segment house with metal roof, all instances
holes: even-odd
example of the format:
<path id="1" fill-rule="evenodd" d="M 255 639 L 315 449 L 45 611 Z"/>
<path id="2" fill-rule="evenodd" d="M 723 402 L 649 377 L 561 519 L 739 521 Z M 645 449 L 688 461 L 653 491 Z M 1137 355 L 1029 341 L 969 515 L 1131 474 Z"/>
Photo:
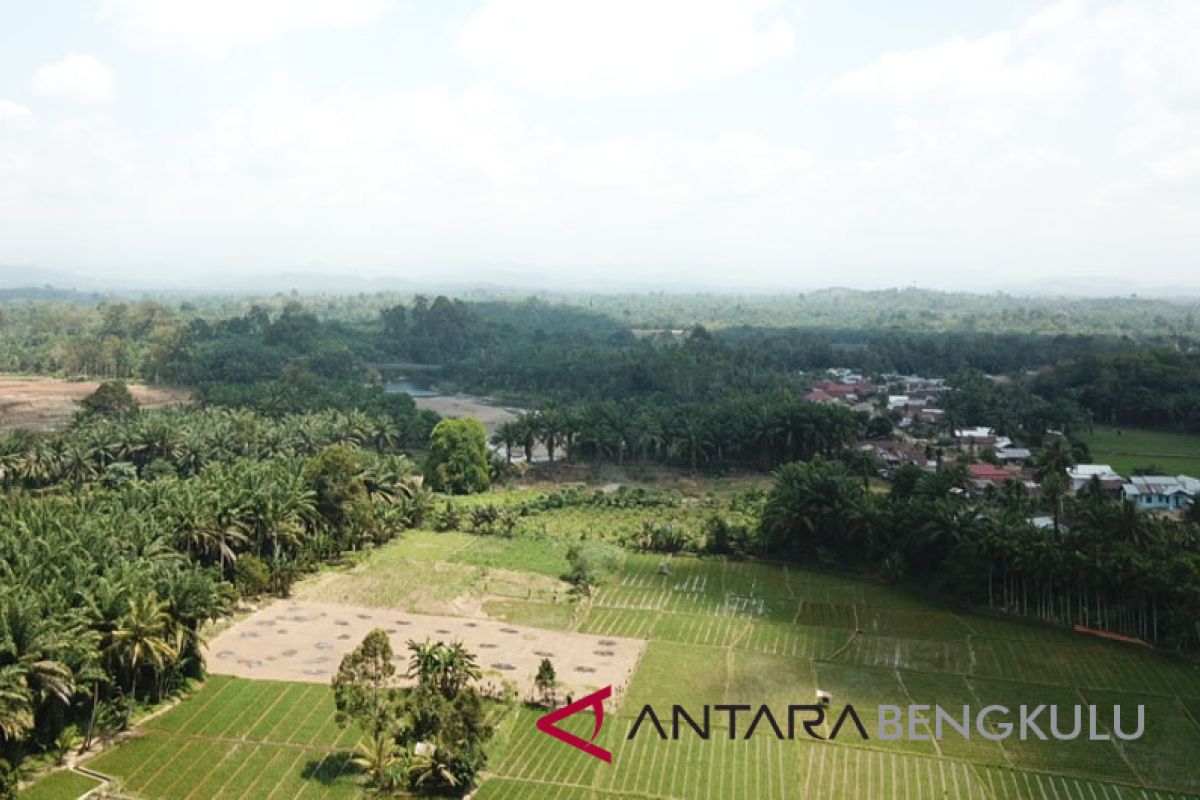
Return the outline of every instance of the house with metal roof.
<path id="1" fill-rule="evenodd" d="M 1079 464 L 1067 470 L 1067 474 L 1072 492 L 1078 492 L 1094 481 L 1098 482 L 1103 492 L 1114 497 L 1119 497 L 1125 481 L 1109 464 Z"/>
<path id="2" fill-rule="evenodd" d="M 1189 476 L 1181 475 L 1175 477 L 1167 476 L 1134 476 L 1122 486 L 1122 498 L 1134 503 L 1139 510 L 1156 511 L 1182 511 L 1192 504 L 1200 490 L 1200 480 Z"/>

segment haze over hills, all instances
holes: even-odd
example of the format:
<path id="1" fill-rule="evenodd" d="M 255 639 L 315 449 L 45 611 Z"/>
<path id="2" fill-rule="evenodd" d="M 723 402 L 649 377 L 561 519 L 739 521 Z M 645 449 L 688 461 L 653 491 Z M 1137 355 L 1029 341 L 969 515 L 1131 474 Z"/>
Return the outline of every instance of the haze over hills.
<path id="1" fill-rule="evenodd" d="M 649 278 L 642 280 L 573 275 L 566 272 L 550 274 L 516 268 L 442 273 L 432 269 L 398 270 L 392 274 L 311 270 L 295 270 L 259 273 L 226 271 L 206 276 L 165 272 L 153 277 L 128 275 L 116 270 L 101 274 L 15 265 L 0 265 L 0 291 L 48 287 L 85 293 L 265 295 L 294 292 L 305 294 L 348 294 L 384 292 L 465 294 L 480 291 L 504 296 L 555 295 L 594 292 L 610 294 L 638 293 L 703 294 L 774 297 L 779 293 L 811 292 L 834 288 L 866 292 L 907 288 L 938 293 L 1043 298 L 1106 298 L 1134 296 L 1167 300 L 1200 299 L 1200 282 L 1193 285 L 1163 284 L 1120 275 L 1054 276 L 1024 281 L 997 280 L 990 283 L 968 281 L 961 285 L 928 285 L 916 282 L 880 283 L 855 281 L 852 276 L 838 275 L 838 281 L 803 279 L 777 285 L 739 284 L 734 281 L 680 281 Z"/>

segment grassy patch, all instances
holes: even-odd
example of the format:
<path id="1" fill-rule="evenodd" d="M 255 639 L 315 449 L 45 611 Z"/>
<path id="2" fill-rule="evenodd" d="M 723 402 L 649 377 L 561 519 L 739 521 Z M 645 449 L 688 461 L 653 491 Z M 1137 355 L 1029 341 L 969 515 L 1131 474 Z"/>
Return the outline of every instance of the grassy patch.
<path id="1" fill-rule="evenodd" d="M 1186 474 L 1200 477 L 1200 435 L 1171 433 L 1132 428 L 1096 426 L 1093 432 L 1085 438 L 1095 462 L 1109 464 L 1119 472 L 1128 476 L 1133 469 L 1153 464 L 1162 467 L 1167 475 Z"/>
<path id="2" fill-rule="evenodd" d="M 484 609 L 488 616 L 518 625 L 523 625 L 558 630 L 565 630 L 571 627 L 575 614 L 575 607 L 565 603 L 549 603 L 527 602 L 519 600 L 490 600 L 485 602 Z"/>
<path id="3" fill-rule="evenodd" d="M 99 786 L 99 782 L 87 776 L 78 773 L 65 770 L 59 770 L 48 774 L 40 778 L 33 784 L 19 794 L 20 800 L 76 800 L 87 792 Z"/>

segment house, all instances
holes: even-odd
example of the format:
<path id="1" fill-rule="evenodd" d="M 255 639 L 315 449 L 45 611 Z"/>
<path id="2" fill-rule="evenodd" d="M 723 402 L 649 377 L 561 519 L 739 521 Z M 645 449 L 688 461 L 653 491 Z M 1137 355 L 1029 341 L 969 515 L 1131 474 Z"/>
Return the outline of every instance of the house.
<path id="1" fill-rule="evenodd" d="M 1067 475 L 1072 493 L 1077 493 L 1094 482 L 1098 482 L 1103 493 L 1110 498 L 1117 499 L 1121 497 L 1123 488 L 1126 482 L 1124 478 L 1115 472 L 1110 465 L 1103 464 L 1080 464 L 1067 470 Z"/>
<path id="2" fill-rule="evenodd" d="M 926 378 L 919 376 L 903 375 L 896 373 L 888 373 L 883 376 L 888 386 L 898 386 L 900 392 L 908 394 L 917 392 L 935 394 L 946 390 L 945 379 L 938 379 Z"/>
<path id="3" fill-rule="evenodd" d="M 954 436 L 962 450 L 966 452 L 977 452 L 985 448 L 996 446 L 997 440 L 994 427 L 972 427 L 963 429 L 954 429 Z"/>
<path id="4" fill-rule="evenodd" d="M 967 466 L 968 476 L 971 484 L 972 492 L 975 496 L 983 496 L 990 490 L 996 490 L 1011 482 L 1019 482 L 1028 489 L 1028 482 L 1022 480 L 1014 468 L 1008 468 L 998 467 L 988 463 L 974 463 Z"/>
<path id="5" fill-rule="evenodd" d="M 1053 530 L 1054 526 L 1054 520 L 1053 516 L 1047 515 L 1037 515 L 1028 519 L 1029 523 L 1035 528 L 1042 530 Z M 1058 526 L 1060 531 L 1066 532 L 1070 529 L 1068 523 L 1060 521 Z"/>
<path id="6" fill-rule="evenodd" d="M 857 385 L 835 381 L 824 380 L 813 383 L 814 390 L 822 391 L 838 399 L 855 399 L 859 394 L 861 389 Z"/>
<path id="7" fill-rule="evenodd" d="M 997 458 L 1006 464 L 1012 464 L 1023 465 L 1028 463 L 1032 458 L 1032 452 L 1027 448 L 1005 447 L 997 450 Z"/>
<path id="8" fill-rule="evenodd" d="M 1011 480 L 1017 480 L 1017 476 L 1010 470 L 987 463 L 971 463 L 967 468 L 970 479 L 977 490 L 984 490 L 989 487 L 998 488 Z"/>
<path id="9" fill-rule="evenodd" d="M 923 468 L 928 466 L 929 460 L 924 451 L 921 449 L 902 442 L 879 442 L 866 445 L 861 448 L 865 451 L 872 452 L 884 466 L 886 473 L 890 474 L 900 467 L 907 465 L 913 465 Z"/>
<path id="10" fill-rule="evenodd" d="M 891 411 L 900 410 L 906 408 L 909 404 L 910 399 L 908 395 L 888 395 L 888 410 Z"/>
<path id="11" fill-rule="evenodd" d="M 1176 477 L 1162 476 L 1134 476 L 1122 486 L 1121 494 L 1123 499 L 1134 503 L 1139 510 L 1156 511 L 1182 511 L 1192 504 L 1200 490 L 1200 479 L 1181 475 Z"/>
<path id="12" fill-rule="evenodd" d="M 932 425 L 938 425 L 943 421 L 945 413 L 944 409 L 926 407 L 919 410 L 916 416 L 921 422 Z"/>
<path id="13" fill-rule="evenodd" d="M 820 389 L 815 389 L 804 395 L 804 400 L 815 403 L 826 404 L 838 403 L 837 399 L 825 391 Z"/>

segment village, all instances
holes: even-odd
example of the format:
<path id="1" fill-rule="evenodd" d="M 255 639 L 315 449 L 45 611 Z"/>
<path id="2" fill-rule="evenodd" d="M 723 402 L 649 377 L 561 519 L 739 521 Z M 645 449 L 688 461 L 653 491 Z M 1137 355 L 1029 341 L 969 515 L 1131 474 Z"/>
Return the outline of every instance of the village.
<path id="1" fill-rule="evenodd" d="M 1047 476 L 1045 459 L 1038 459 L 1039 449 L 1028 442 L 1015 441 L 981 419 L 969 426 L 957 427 L 949 422 L 941 402 L 952 390 L 945 379 L 893 373 L 884 374 L 875 382 L 855 371 L 836 367 L 812 382 L 812 389 L 803 397 L 813 403 L 842 405 L 868 416 L 867 438 L 858 449 L 877 460 L 879 477 L 890 481 L 901 467 L 911 466 L 930 471 L 958 465 L 965 468 L 966 485 L 962 490 L 979 499 L 988 499 L 1012 484 L 1021 487 L 1015 490 L 1034 500 L 1044 495 Z M 1140 512 L 1180 517 L 1200 495 L 1200 478 L 1187 475 L 1135 474 L 1123 475 L 1105 463 L 1075 463 L 1063 466 L 1055 493 L 1073 495 L 1090 491 L 1113 501 L 1127 501 Z M 1050 528 L 1056 525 L 1051 515 L 1034 515 L 1029 520 L 1035 527 Z M 1048 431 L 1047 441 L 1063 437 L 1059 432 Z"/>

